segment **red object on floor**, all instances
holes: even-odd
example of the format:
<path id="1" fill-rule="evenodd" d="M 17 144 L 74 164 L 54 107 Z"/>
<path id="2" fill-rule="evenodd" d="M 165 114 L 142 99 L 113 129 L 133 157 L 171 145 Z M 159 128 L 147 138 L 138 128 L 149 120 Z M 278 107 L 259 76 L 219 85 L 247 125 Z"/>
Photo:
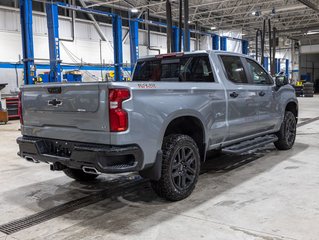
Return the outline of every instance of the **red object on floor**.
<path id="1" fill-rule="evenodd" d="M 6 98 L 6 102 L 8 114 L 9 120 L 18 119 L 20 118 L 18 112 L 19 100 L 18 96 L 16 97 L 10 97 Z"/>

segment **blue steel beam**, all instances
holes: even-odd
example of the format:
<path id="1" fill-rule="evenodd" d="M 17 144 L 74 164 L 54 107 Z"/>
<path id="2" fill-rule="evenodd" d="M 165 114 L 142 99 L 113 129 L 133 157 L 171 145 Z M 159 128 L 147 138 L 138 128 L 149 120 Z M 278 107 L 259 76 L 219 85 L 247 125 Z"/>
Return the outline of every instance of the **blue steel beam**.
<path id="1" fill-rule="evenodd" d="M 269 60 L 268 62 L 269 58 L 268 57 L 264 57 L 263 67 L 268 71 L 269 71 Z"/>
<path id="2" fill-rule="evenodd" d="M 242 53 L 247 55 L 248 53 L 248 41 L 246 40 L 242 40 Z"/>
<path id="3" fill-rule="evenodd" d="M 50 67 L 49 82 L 61 82 L 61 68 L 60 64 L 61 62 L 60 57 L 59 36 L 58 10 L 58 6 L 55 4 L 46 3 L 47 24 L 48 30 L 49 49 L 50 63 Z"/>
<path id="4" fill-rule="evenodd" d="M 275 59 L 275 74 L 278 74 L 280 71 L 280 59 L 276 58 Z"/>
<path id="5" fill-rule="evenodd" d="M 227 51 L 227 37 L 223 36 L 221 36 L 220 39 L 220 50 Z"/>
<path id="6" fill-rule="evenodd" d="M 114 55 L 114 60 L 115 72 L 114 70 L 115 77 L 115 81 L 122 81 L 122 70 L 121 72 L 123 61 L 122 41 L 122 20 L 120 16 L 116 15 L 115 14 L 112 18 L 113 39 Z"/>
<path id="7" fill-rule="evenodd" d="M 21 25 L 22 45 L 23 54 L 24 76 L 24 82 L 27 86 L 27 84 L 32 84 L 34 83 L 34 79 L 36 75 L 36 69 L 34 63 L 34 51 L 33 42 L 32 19 L 32 0 L 20 0 L 20 21 Z"/>
<path id="8" fill-rule="evenodd" d="M 173 29 L 173 37 L 172 35 L 173 41 L 173 47 L 172 52 L 180 52 L 181 50 L 179 48 L 179 37 L 180 29 L 178 27 L 174 26 Z"/>
<path id="9" fill-rule="evenodd" d="M 289 59 L 286 59 L 285 63 L 286 67 L 285 70 L 285 74 L 288 79 L 289 75 Z"/>
<path id="10" fill-rule="evenodd" d="M 219 50 L 219 41 L 220 37 L 218 35 L 214 34 L 213 36 L 212 34 L 212 49 L 215 50 Z"/>
<path id="11" fill-rule="evenodd" d="M 135 64 L 139 56 L 138 36 L 138 23 L 135 19 L 131 19 L 130 21 L 129 19 L 129 30 L 130 48 L 130 54 L 131 68 L 131 72 L 133 72 Z"/>

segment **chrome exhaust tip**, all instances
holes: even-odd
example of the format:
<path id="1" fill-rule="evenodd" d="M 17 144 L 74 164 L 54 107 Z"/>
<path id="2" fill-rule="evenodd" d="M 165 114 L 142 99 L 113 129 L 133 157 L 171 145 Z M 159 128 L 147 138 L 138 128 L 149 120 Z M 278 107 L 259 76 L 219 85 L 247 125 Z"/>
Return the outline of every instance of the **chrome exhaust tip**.
<path id="1" fill-rule="evenodd" d="M 39 161 L 34 159 L 34 158 L 30 156 L 26 156 L 24 157 L 27 161 L 35 163 L 39 163 Z"/>
<path id="2" fill-rule="evenodd" d="M 96 169 L 97 168 L 87 166 L 83 166 L 82 168 L 83 172 L 90 174 L 95 174 L 98 175 L 102 173 L 100 172 Z"/>

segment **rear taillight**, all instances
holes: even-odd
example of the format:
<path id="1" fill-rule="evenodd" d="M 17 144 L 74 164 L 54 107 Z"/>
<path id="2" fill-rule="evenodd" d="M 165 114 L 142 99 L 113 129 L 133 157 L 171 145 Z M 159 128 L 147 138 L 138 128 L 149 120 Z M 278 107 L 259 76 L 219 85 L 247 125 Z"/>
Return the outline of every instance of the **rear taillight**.
<path id="1" fill-rule="evenodd" d="M 23 121 L 22 106 L 22 92 L 20 91 L 18 95 L 18 100 L 19 98 L 18 105 L 18 113 L 20 120 L 20 122 L 23 126 Z"/>
<path id="2" fill-rule="evenodd" d="M 127 89 L 110 89 L 109 92 L 109 113 L 110 131 L 113 132 L 119 132 L 124 131 L 128 129 L 128 116 L 127 112 L 123 109 L 122 108 L 122 102 L 130 98 L 130 91 Z"/>

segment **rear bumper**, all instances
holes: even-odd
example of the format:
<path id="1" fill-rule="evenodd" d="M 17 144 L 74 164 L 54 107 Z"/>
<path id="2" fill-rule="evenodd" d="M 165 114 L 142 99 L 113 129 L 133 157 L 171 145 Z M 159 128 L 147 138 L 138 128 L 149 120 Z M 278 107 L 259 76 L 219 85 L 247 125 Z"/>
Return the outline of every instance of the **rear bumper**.
<path id="1" fill-rule="evenodd" d="M 58 163 L 70 168 L 81 169 L 84 167 L 92 167 L 103 173 L 118 173 L 140 171 L 143 165 L 143 152 L 138 145 L 132 145 L 116 146 L 96 144 L 58 140 L 24 136 L 18 138 L 17 141 L 20 149 L 18 155 L 30 161 L 52 163 Z"/>

